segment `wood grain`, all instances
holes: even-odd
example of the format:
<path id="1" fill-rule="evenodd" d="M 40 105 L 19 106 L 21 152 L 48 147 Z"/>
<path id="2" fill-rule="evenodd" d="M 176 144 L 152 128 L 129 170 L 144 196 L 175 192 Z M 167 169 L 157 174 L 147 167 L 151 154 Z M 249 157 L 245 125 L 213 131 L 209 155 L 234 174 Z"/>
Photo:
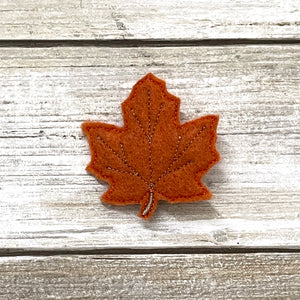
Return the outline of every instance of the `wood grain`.
<path id="1" fill-rule="evenodd" d="M 5 248 L 98 248 L 184 247 L 257 246 L 299 246 L 300 234 L 300 179 L 299 75 L 300 47 L 282 46 L 160 48 L 131 48 L 127 49 L 101 48 L 2 48 L 0 54 L 1 123 L 0 134 L 0 213 L 0 247 Z M 138 219 L 138 206 L 118 207 L 106 205 L 99 202 L 100 195 L 107 189 L 107 185 L 86 173 L 85 168 L 89 160 L 88 144 L 81 131 L 80 124 L 88 119 L 123 125 L 120 104 L 128 95 L 133 84 L 140 78 L 150 71 L 167 82 L 168 91 L 182 99 L 181 118 L 183 122 L 208 113 L 220 113 L 219 137 L 217 145 L 223 160 L 206 175 L 205 182 L 215 196 L 212 201 L 173 205 L 161 201 L 153 218 L 148 222 Z"/>
<path id="2" fill-rule="evenodd" d="M 299 38 L 300 5 L 298 1 L 287 0 L 251 1 L 243 0 L 239 1 L 221 0 L 217 1 L 203 0 L 185 0 L 179 1 L 167 0 L 163 1 L 155 0 L 142 2 L 138 0 L 126 1 L 119 0 L 113 1 L 108 0 L 100 1 L 80 0 L 76 1 L 70 0 L 61 1 L 57 0 L 44 1 L 38 0 L 2 0 L 0 4 L 0 39 L 95 39 L 99 40 L 116 39 L 120 40 L 127 39 L 194 39 L 253 38 L 257 39 L 280 38 Z"/>
<path id="3" fill-rule="evenodd" d="M 0 299 L 123 299 L 250 299 L 262 298 L 267 299 L 298 299 L 300 295 L 300 254 L 244 254 L 226 255 L 212 254 L 210 255 L 186 255 L 96 256 L 71 256 L 0 258 Z"/>

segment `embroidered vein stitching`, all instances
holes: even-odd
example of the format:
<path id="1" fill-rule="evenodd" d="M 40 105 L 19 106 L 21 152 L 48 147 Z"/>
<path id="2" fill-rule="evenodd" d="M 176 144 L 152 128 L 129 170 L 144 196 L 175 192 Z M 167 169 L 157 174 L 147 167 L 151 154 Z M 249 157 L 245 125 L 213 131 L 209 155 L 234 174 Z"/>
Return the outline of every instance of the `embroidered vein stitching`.
<path id="1" fill-rule="evenodd" d="M 178 149 L 182 138 L 179 134 L 178 139 L 176 146 L 176 147 L 173 158 L 173 162 L 177 157 Z"/>
<path id="2" fill-rule="evenodd" d="M 164 103 L 161 103 L 159 111 L 156 117 L 155 123 L 151 134 L 151 137 L 153 137 L 156 127 L 158 123 L 159 118 L 162 110 L 164 106 Z"/>
<path id="3" fill-rule="evenodd" d="M 160 181 L 163 177 L 173 172 L 174 171 L 170 170 L 174 165 L 187 150 L 191 145 L 193 142 L 200 134 L 206 127 L 204 125 L 197 133 L 189 142 L 181 152 L 177 155 L 179 146 L 181 140 L 181 136 L 178 137 L 178 139 L 175 151 L 173 160 L 168 167 L 160 176 L 155 183 L 155 184 Z M 175 171 L 178 169 L 172 169 Z"/>
<path id="4" fill-rule="evenodd" d="M 153 201 L 153 193 L 154 187 L 153 178 L 152 157 L 152 148 L 151 150 L 152 139 L 160 117 L 161 112 L 164 106 L 164 103 L 161 103 L 161 104 L 154 123 L 153 129 L 151 131 L 151 121 L 150 117 L 151 105 L 151 93 L 148 89 L 147 96 L 148 94 L 148 132 L 149 136 L 148 140 L 149 148 L 149 160 L 150 178 L 150 182 L 149 186 L 150 190 L 149 199 L 147 205 L 144 210 L 142 214 L 144 215 L 148 214 L 152 207 Z"/>
<path id="5" fill-rule="evenodd" d="M 145 131 L 139 119 L 135 113 L 133 109 L 131 109 L 131 112 L 133 116 L 136 120 L 143 133 L 146 138 L 148 138 L 148 136 Z"/>
<path id="6" fill-rule="evenodd" d="M 150 183 L 152 183 L 153 170 L 152 167 L 152 154 L 151 145 L 152 141 L 151 128 L 151 119 L 150 114 L 151 106 L 150 101 L 151 103 L 151 96 L 150 91 L 149 89 L 147 93 L 148 97 L 148 140 L 149 156 L 149 160 L 150 178 Z"/>
<path id="7" fill-rule="evenodd" d="M 153 175 L 152 162 L 152 152 L 151 145 L 152 141 L 151 124 L 150 109 L 151 111 L 151 94 L 150 90 L 147 91 L 148 101 L 148 142 L 149 156 L 149 160 L 150 180 L 150 185 L 149 183 L 150 192 L 148 202 L 143 212 L 142 211 L 142 215 L 146 215 L 150 210 L 153 202 L 153 186 L 152 179 Z"/>
<path id="8" fill-rule="evenodd" d="M 167 169 L 164 173 L 163 172 L 160 176 L 156 181 L 155 184 L 157 184 L 161 179 L 167 175 L 168 175 L 177 171 L 195 162 L 192 160 L 190 161 L 189 161 L 178 167 L 172 170 L 167 171 Z"/>
<path id="9" fill-rule="evenodd" d="M 181 152 L 180 152 L 175 160 L 175 162 L 179 160 L 179 159 L 186 151 L 191 145 L 195 140 L 202 132 L 205 128 L 205 127 L 204 125 L 190 141 Z"/>
<path id="10" fill-rule="evenodd" d="M 103 145 L 107 147 L 110 151 L 124 163 L 132 172 L 133 173 L 129 172 L 127 173 L 138 177 L 148 185 L 149 184 L 133 167 L 129 165 L 126 159 L 127 158 L 122 158 L 109 144 L 104 141 L 102 137 L 98 135 L 97 138 L 100 142 L 101 141 Z M 107 169 L 115 171 L 119 171 L 123 173 L 126 173 L 126 171 L 118 170 L 113 168 L 109 166 L 108 165 Z M 121 148 L 123 153 L 125 154 L 123 147 L 123 145 L 122 147 L 120 142 L 120 144 Z"/>

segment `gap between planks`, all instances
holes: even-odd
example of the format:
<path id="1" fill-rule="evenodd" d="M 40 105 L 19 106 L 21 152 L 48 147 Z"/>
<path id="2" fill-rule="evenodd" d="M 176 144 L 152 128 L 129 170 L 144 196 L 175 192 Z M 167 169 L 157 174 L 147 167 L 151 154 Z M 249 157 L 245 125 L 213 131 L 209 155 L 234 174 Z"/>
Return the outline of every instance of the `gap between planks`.
<path id="1" fill-rule="evenodd" d="M 43 249 L 35 248 L 31 249 L 15 248 L 0 248 L 0 257 L 21 256 L 49 256 L 72 255 L 137 255 L 168 254 L 218 254 L 234 254 L 267 253 L 300 253 L 300 246 L 271 247 L 248 247 L 230 246 L 228 247 L 180 247 L 158 248 L 88 248 L 83 249 L 78 248 L 58 249 L 60 248 L 52 249 Z"/>
<path id="2" fill-rule="evenodd" d="M 94 47 L 127 48 L 134 47 L 196 47 L 194 46 L 202 47 L 213 46 L 256 45 L 277 45 L 300 44 L 300 39 L 291 38 L 281 39 L 283 38 L 273 39 L 256 39 L 239 38 L 235 39 L 187 39 L 189 40 L 181 39 L 170 39 L 166 40 L 162 39 L 128 39 L 120 40 L 110 39 L 106 40 L 88 39 L 85 40 L 81 39 L 66 40 L 54 39 L 49 40 L 39 39 L 20 39 L 16 40 L 0 39 L 0 48 L 6 47 L 7 48 L 21 47 L 28 48 L 40 48 L 63 47 L 85 47 L 89 46 Z"/>

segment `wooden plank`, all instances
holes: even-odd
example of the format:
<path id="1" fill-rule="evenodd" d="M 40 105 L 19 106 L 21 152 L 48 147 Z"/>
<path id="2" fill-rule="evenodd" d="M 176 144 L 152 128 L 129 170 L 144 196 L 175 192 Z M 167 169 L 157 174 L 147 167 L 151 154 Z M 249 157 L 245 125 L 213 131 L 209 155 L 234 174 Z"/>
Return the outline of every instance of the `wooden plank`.
<path id="1" fill-rule="evenodd" d="M 299 74 L 300 48 L 296 46 L 256 46 L 237 47 L 147 48 L 112 49 L 106 48 L 49 48 L 45 49 L 13 48 L 1 49 L 0 56 L 1 117 L 0 142 L 0 214 L 0 248 L 68 248 L 167 247 L 278 246 L 299 246 L 300 234 L 300 222 L 299 95 Z M 90 159 L 88 145 L 79 126 L 86 118 L 121 125 L 122 119 L 120 104 L 128 95 L 133 84 L 149 71 L 166 80 L 169 91 L 182 99 L 181 118 L 183 122 L 208 113 L 220 113 L 218 148 L 223 160 L 206 175 L 205 182 L 216 197 L 211 201 L 173 205 L 161 201 L 153 219 L 147 222 L 138 219 L 138 206 L 119 207 L 104 205 L 98 201 L 100 196 L 108 187 L 86 173 L 85 168 Z"/>
<path id="2" fill-rule="evenodd" d="M 298 299 L 300 295 L 300 254 L 232 254 L 228 255 L 216 254 L 206 255 L 176 255 L 106 256 L 65 256 L 43 257 L 20 257 L 0 258 L 0 299 L 44 299 L 48 298 L 63 299 L 102 299 L 106 298 L 123 299 L 230 299 L 238 298 L 247 299 L 261 298 L 266 299 Z"/>
<path id="3" fill-rule="evenodd" d="M 181 1 L 167 0 L 163 1 L 155 0 L 144 2 L 137 0 L 125 1 L 119 0 L 113 1 L 107 0 L 101 1 L 95 0 L 91 1 L 83 0 L 76 1 L 70 0 L 61 1 L 57 0 L 44 1 L 38 0 L 2 0 L 0 4 L 0 39 L 98 39 L 102 40 L 115 39 L 188 39 L 257 38 L 261 39 L 272 38 L 299 38 L 300 1 L 281 1 L 277 0 L 263 1 L 256 0 L 252 1 L 243 0 L 239 1 L 222 0 L 218 1 L 202 0 L 185 0 Z"/>

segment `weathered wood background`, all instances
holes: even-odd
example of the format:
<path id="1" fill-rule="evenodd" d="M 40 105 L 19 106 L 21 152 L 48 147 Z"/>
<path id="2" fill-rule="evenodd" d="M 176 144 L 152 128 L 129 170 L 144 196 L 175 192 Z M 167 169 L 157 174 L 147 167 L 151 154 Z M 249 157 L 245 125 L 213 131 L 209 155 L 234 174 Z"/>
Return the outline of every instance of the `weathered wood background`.
<path id="1" fill-rule="evenodd" d="M 300 5 L 299 1 L 159 1 L 61 1 L 5 0 L 0 3 L 0 271 L 0 299 L 69 299 L 122 298 L 130 299 L 273 298 L 300 299 L 300 96 Z M 162 201 L 150 222 L 138 219 L 138 206 L 118 207 L 101 204 L 99 198 L 108 186 L 86 173 L 85 168 L 90 159 L 88 144 L 80 129 L 80 123 L 89 119 L 122 125 L 120 105 L 129 93 L 133 84 L 150 71 L 166 81 L 169 92 L 181 98 L 181 122 L 209 113 L 220 114 L 218 146 L 222 159 L 205 177 L 205 182 L 214 195 L 213 200 L 197 203 L 172 205 Z"/>

